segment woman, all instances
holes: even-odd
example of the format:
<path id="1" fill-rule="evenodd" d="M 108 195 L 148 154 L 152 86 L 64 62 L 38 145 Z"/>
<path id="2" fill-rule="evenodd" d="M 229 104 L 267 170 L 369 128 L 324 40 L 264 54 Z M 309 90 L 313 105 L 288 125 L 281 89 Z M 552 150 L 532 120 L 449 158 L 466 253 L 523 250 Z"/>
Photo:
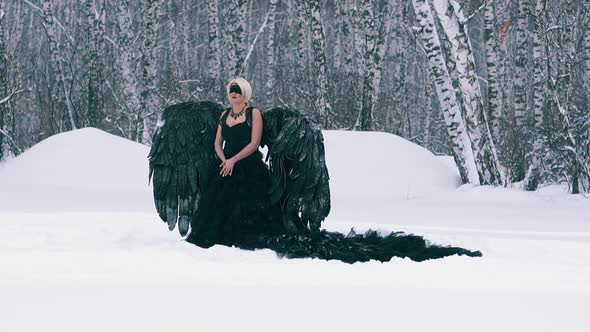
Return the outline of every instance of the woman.
<path id="1" fill-rule="evenodd" d="M 280 213 L 277 207 L 271 207 L 266 193 L 270 180 L 268 169 L 262 158 L 259 148 L 263 129 L 262 115 L 259 109 L 248 106 L 252 92 L 250 84 L 244 78 L 236 78 L 231 80 L 227 86 L 227 94 L 232 107 L 222 112 L 217 129 L 215 141 L 215 151 L 221 162 L 199 205 L 196 218 L 197 222 L 192 223 L 197 226 L 191 232 L 191 241 L 202 247 L 209 247 L 215 244 L 236 245 L 243 247 L 256 247 L 258 237 L 282 233 Z"/>

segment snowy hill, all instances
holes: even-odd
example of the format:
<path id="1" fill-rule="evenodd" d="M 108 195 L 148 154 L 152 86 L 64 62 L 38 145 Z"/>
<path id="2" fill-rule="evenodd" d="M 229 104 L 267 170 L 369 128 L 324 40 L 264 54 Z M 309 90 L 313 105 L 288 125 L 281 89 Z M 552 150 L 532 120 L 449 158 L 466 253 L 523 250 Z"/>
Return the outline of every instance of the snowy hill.
<path id="1" fill-rule="evenodd" d="M 443 190 L 452 190 L 462 184 L 458 174 L 427 150 L 400 137 L 388 133 L 372 132 L 324 131 L 326 155 L 326 162 L 329 169 L 332 198 L 336 209 L 340 206 L 363 208 L 363 204 L 368 201 L 378 205 L 387 204 L 399 199 L 403 200 L 428 195 Z"/>
<path id="2" fill-rule="evenodd" d="M 52 136 L 37 144 L 19 156 L 0 166 L 0 211 L 151 211 L 153 204 L 147 179 L 148 171 L 146 157 L 149 151 L 149 147 L 115 136 L 94 128 L 86 128 Z"/>

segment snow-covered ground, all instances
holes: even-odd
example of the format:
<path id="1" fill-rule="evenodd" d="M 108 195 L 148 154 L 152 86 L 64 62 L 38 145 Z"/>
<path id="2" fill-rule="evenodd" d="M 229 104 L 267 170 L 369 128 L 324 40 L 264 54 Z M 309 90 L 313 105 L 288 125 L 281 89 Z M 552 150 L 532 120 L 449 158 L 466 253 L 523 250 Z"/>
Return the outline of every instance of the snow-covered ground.
<path id="1" fill-rule="evenodd" d="M 590 319 L 587 314 L 590 303 L 590 199 L 565 194 L 562 187 L 548 187 L 534 193 L 499 188 L 460 186 L 456 170 L 444 159 L 398 137 L 380 133 L 325 132 L 327 162 L 330 171 L 333 209 L 323 226 L 332 230 L 366 229 L 399 230 L 421 234 L 434 242 L 481 250 L 483 258 L 451 257 L 419 263 L 397 257 L 387 263 L 370 262 L 351 265 L 335 261 L 278 259 L 271 250 L 248 251 L 218 246 L 205 250 L 179 240 L 176 232 L 170 233 L 156 215 L 147 181 L 147 147 L 90 128 L 57 135 L 40 143 L 17 158 L 0 165 L 0 331 L 170 331 L 180 329 L 200 331 L 504 331 L 590 331 Z"/>

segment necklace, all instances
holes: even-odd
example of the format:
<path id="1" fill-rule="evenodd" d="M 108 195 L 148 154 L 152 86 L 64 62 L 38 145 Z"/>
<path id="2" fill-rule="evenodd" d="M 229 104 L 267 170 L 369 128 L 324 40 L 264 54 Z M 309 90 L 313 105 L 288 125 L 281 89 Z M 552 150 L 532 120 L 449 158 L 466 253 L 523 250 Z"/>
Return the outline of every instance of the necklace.
<path id="1" fill-rule="evenodd" d="M 244 112 L 246 108 L 246 105 L 240 112 L 236 113 L 233 112 L 233 109 L 231 110 L 230 115 L 234 120 L 237 120 Z"/>

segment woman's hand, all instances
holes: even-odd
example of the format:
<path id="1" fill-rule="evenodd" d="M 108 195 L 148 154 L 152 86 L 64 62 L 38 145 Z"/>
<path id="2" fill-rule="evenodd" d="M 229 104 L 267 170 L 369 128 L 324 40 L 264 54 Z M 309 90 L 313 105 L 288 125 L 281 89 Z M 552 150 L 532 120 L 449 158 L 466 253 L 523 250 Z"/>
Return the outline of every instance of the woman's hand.
<path id="1" fill-rule="evenodd" d="M 220 173 L 224 178 L 227 175 L 231 176 L 233 171 L 233 168 L 236 162 L 236 159 L 232 157 L 232 158 L 224 160 L 220 166 L 222 169 Z"/>

